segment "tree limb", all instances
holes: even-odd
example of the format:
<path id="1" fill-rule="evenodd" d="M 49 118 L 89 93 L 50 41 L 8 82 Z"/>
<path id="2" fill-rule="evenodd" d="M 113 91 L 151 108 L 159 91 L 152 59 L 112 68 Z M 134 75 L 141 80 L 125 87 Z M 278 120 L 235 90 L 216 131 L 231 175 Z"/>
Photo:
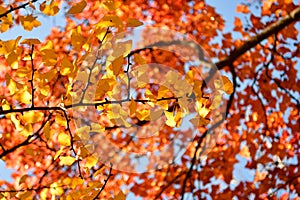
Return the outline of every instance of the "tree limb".
<path id="1" fill-rule="evenodd" d="M 24 8 L 23 9 L 27 8 L 25 7 L 27 6 L 31 3 L 37 2 L 37 0 L 33 0 L 31 1 L 30 1 L 19 6 L 15 7 L 10 6 L 10 9 L 5 12 L 1 14 L 0 13 L 0 18 L 5 17 L 7 17 L 8 14 L 16 10 Z"/>
<path id="2" fill-rule="evenodd" d="M 295 8 L 291 13 L 284 17 L 280 20 L 274 23 L 268 27 L 263 30 L 262 31 L 262 32 L 253 37 L 247 41 L 241 46 L 237 48 L 228 56 L 224 59 L 214 64 L 216 65 L 218 69 L 222 69 L 227 66 L 228 66 L 239 57 L 249 50 L 254 47 L 258 44 L 265 39 L 278 32 L 292 23 L 299 20 L 300 18 L 300 7 Z"/>

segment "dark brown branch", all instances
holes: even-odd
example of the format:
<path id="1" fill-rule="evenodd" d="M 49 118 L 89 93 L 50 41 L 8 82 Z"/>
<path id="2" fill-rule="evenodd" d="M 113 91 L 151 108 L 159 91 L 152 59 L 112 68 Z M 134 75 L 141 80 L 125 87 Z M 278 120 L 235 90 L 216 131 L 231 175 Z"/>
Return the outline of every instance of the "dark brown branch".
<path id="1" fill-rule="evenodd" d="M 59 185 L 57 186 L 42 186 L 35 188 L 28 188 L 16 190 L 0 190 L 1 193 L 15 193 L 19 192 L 32 191 L 38 191 L 42 189 L 47 189 L 45 188 L 50 189 L 54 188 L 53 189 L 60 187 L 65 187 L 68 185 Z"/>
<path id="2" fill-rule="evenodd" d="M 235 49 L 229 56 L 222 60 L 214 64 L 216 65 L 218 69 L 222 69 L 225 67 L 230 65 L 234 61 L 246 52 L 257 45 L 258 44 L 265 39 L 276 33 L 277 33 L 292 23 L 298 21 L 300 18 L 300 7 L 295 8 L 291 13 L 284 17 L 280 20 L 274 23 L 268 27 L 263 30 L 258 34 L 247 41 L 241 46 Z"/>
<path id="3" fill-rule="evenodd" d="M 96 65 L 99 58 L 99 55 L 100 49 L 102 45 L 102 44 L 109 32 L 109 28 L 107 28 L 107 29 L 104 36 L 103 36 L 102 40 L 99 41 L 99 45 L 100 44 L 97 51 L 95 60 L 94 61 L 94 62 L 91 67 L 88 67 L 89 71 L 89 73 L 87 83 L 84 89 L 83 90 L 82 96 L 80 102 L 81 103 L 83 102 L 86 92 L 91 82 L 90 83 L 92 72 L 93 70 Z"/>
<path id="4" fill-rule="evenodd" d="M 34 64 L 33 57 L 34 45 L 32 45 L 31 50 L 31 52 L 29 54 L 31 62 L 32 73 L 31 76 L 31 80 L 29 80 L 31 87 L 31 94 L 32 92 L 31 97 L 32 101 L 31 104 L 32 102 L 31 108 L 35 107 L 34 106 L 34 94 L 35 90 L 33 82 L 34 80 L 34 72 L 35 74 Z"/>
<path id="5" fill-rule="evenodd" d="M 186 184 L 190 177 L 192 173 L 193 168 L 196 162 L 197 157 L 198 153 L 198 152 L 201 148 L 202 143 L 205 138 L 209 132 L 213 130 L 223 123 L 225 119 L 225 115 L 222 119 L 213 125 L 212 126 L 212 127 L 205 131 L 199 138 L 197 142 L 197 146 L 196 146 L 194 154 L 192 159 L 191 164 L 188 171 L 185 176 L 185 179 L 183 181 L 181 193 L 181 200 L 184 200 L 185 191 L 186 187 Z"/>
<path id="6" fill-rule="evenodd" d="M 14 152 L 17 149 L 23 146 L 25 146 L 31 143 L 36 139 L 39 138 L 35 136 L 38 136 L 39 135 L 42 129 L 43 129 L 47 122 L 48 121 L 51 119 L 52 115 L 52 112 L 49 116 L 38 130 L 33 134 L 28 136 L 27 139 L 15 146 L 9 149 L 7 149 L 0 154 L 0 159 L 9 154 L 10 153 Z M 34 137 L 36 137 L 36 138 L 31 141 L 30 140 Z"/>
<path id="7" fill-rule="evenodd" d="M 64 118 L 65 116 L 67 126 L 67 130 L 69 134 L 70 138 L 71 151 L 73 152 L 76 158 L 78 157 L 74 147 L 74 139 L 71 131 L 69 121 L 70 123 L 70 121 L 67 114 L 66 110 L 63 110 Z M 80 165 L 80 161 L 79 159 L 75 162 L 77 162 L 77 165 L 79 173 L 79 176 L 82 180 L 83 178 L 81 171 Z"/>
<path id="8" fill-rule="evenodd" d="M 121 103 L 132 101 L 130 100 L 124 99 L 122 100 L 112 100 L 114 101 L 109 100 L 105 100 L 100 102 L 94 103 L 78 103 L 67 105 L 63 107 L 57 107 L 59 106 L 52 107 L 42 106 L 36 107 L 30 108 L 32 107 L 26 108 L 22 108 L 6 110 L 0 110 L 0 115 L 3 115 L 11 113 L 21 113 L 35 110 L 35 111 L 39 110 L 40 111 L 63 111 L 64 113 L 64 109 L 68 109 L 76 107 L 84 106 L 89 107 L 93 107 L 102 106 L 108 104 L 123 104 Z M 170 97 L 166 98 L 162 97 L 162 98 L 156 100 L 142 99 L 132 99 L 136 102 L 140 103 L 155 102 L 169 100 L 177 100 L 181 98 L 182 97 Z"/>
<path id="9" fill-rule="evenodd" d="M 112 175 L 112 166 L 113 166 L 111 162 L 110 164 L 110 168 L 108 176 L 104 181 L 104 184 L 103 185 L 97 194 L 93 199 L 94 200 L 99 199 L 99 197 L 102 192 L 106 186 L 107 183 L 109 179 Z"/>
<path id="10" fill-rule="evenodd" d="M 16 10 L 21 9 L 25 9 L 27 5 L 28 6 L 30 3 L 34 3 L 38 1 L 37 0 L 33 0 L 31 1 L 30 1 L 21 5 L 17 7 L 14 7 L 10 6 L 10 9 L 5 12 L 1 14 L 0 13 L 0 18 L 5 17 L 7 17 L 8 14 Z"/>

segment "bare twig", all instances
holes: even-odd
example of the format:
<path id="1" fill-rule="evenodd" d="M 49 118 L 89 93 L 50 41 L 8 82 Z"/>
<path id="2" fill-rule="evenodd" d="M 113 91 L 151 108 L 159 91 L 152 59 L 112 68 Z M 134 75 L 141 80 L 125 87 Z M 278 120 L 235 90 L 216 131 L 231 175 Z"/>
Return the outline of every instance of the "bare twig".
<path id="1" fill-rule="evenodd" d="M 10 9 L 5 12 L 1 14 L 0 13 L 0 18 L 5 17 L 7 17 L 8 14 L 16 10 L 21 9 L 25 9 L 26 7 L 27 6 L 31 3 L 37 2 L 37 0 L 33 0 L 31 1 L 30 1 L 19 6 L 15 7 L 10 6 Z"/>
<path id="2" fill-rule="evenodd" d="M 110 168 L 109 173 L 107 177 L 104 181 L 104 184 L 103 185 L 97 194 L 93 199 L 94 200 L 99 199 L 99 197 L 102 192 L 106 186 L 107 183 L 109 179 L 112 175 L 112 168 L 113 166 L 111 162 L 110 164 Z"/>
<path id="3" fill-rule="evenodd" d="M 47 122 L 48 121 L 51 119 L 52 115 L 52 113 L 51 113 L 39 129 L 33 134 L 28 136 L 27 139 L 15 146 L 9 149 L 7 149 L 0 154 L 0 159 L 12 152 L 13 152 L 17 149 L 23 146 L 25 146 L 31 143 L 37 139 L 39 134 L 40 134 L 41 130 L 43 129 Z M 33 137 L 34 139 L 31 141 L 30 141 Z"/>

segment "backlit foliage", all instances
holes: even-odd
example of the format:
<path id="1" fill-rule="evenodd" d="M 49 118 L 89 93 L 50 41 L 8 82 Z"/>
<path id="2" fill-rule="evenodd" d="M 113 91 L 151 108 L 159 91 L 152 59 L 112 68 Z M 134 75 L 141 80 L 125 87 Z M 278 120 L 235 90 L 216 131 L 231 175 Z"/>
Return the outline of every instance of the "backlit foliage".
<path id="1" fill-rule="evenodd" d="M 9 32 L 14 26 L 22 26 L 25 31 L 31 31 L 43 24 L 38 16 L 42 15 L 50 20 L 61 12 L 66 22 L 65 27 L 52 27 L 50 34 L 43 40 L 36 35 L 26 39 L 17 34 L 12 40 L 0 40 L 0 158 L 8 168 L 13 168 L 12 181 L 0 180 L 0 199 L 102 199 L 125 200 L 127 195 L 138 196 L 147 199 L 184 199 L 188 197 L 199 199 L 297 199 L 300 192 L 299 146 L 300 132 L 299 26 L 300 8 L 292 0 L 241 1 L 236 8 L 237 16 L 230 32 L 224 32 L 225 22 L 223 17 L 204 1 L 163 0 L 145 1 L 139 0 L 67 1 L 55 0 L 37 1 L 17 0 L 13 1 L 0 1 L 0 32 Z M 161 159 L 150 162 L 148 167 L 152 169 L 144 173 L 131 173 L 127 170 L 134 166 L 119 165 L 117 170 L 110 159 L 111 144 L 116 144 L 121 151 L 145 153 L 157 150 L 164 153 L 163 149 L 176 135 L 185 139 L 192 133 L 188 130 L 180 130 L 184 117 L 196 112 L 190 122 L 198 132 L 177 162 L 162 166 Z M 203 47 L 222 75 L 212 81 L 208 79 L 215 76 L 216 70 L 210 69 L 204 81 L 203 72 L 197 64 L 179 58 L 191 58 L 195 49 L 182 49 L 181 55 L 155 48 L 160 39 L 172 41 L 169 34 L 161 32 L 154 38 L 156 28 L 164 28 L 188 35 Z M 136 27 L 151 25 L 152 29 L 141 33 L 144 39 L 142 45 L 148 48 L 134 50 L 131 40 L 120 42 L 111 42 L 125 31 L 132 31 Z M 98 49 L 104 51 L 114 50 L 101 67 L 97 61 L 101 59 Z M 158 67 L 149 68 L 151 62 L 171 67 L 166 71 Z M 146 135 L 137 141 L 125 131 Z M 145 137 L 155 127 L 162 127 L 154 137 Z M 171 157 L 174 149 L 160 155 L 162 160 Z M 218 127 L 216 137 L 207 130 L 213 130 L 224 121 L 224 126 Z M 164 84 L 151 83 L 152 79 L 162 80 Z M 124 157 L 121 163 L 128 163 L 132 158 Z M 215 145 L 208 148 L 208 141 L 214 141 Z M 103 137 L 107 138 L 111 143 L 102 143 Z M 140 126 L 146 131 L 138 132 Z M 196 107 L 191 108 L 191 99 Z M 214 92 L 207 90 L 210 85 Z M 162 72 L 153 74 L 151 70 Z M 90 106 L 96 111 L 91 113 Z"/>

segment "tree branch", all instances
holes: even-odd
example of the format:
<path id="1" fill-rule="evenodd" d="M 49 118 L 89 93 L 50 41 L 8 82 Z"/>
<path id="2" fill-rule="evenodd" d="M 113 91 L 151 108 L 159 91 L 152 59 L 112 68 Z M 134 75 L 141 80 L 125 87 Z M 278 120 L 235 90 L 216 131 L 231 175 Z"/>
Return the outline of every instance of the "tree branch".
<path id="1" fill-rule="evenodd" d="M 16 10 L 24 8 L 23 9 L 27 8 L 25 7 L 27 6 L 31 3 L 33 3 L 37 2 L 37 0 L 33 0 L 31 1 L 30 1 L 19 6 L 18 7 L 14 7 L 10 6 L 10 9 L 5 12 L 1 14 L 0 13 L 0 18 L 5 17 L 7 17 L 8 14 Z"/>
<path id="2" fill-rule="evenodd" d="M 227 66 L 228 66 L 239 57 L 249 50 L 254 47 L 262 41 L 267 38 L 276 33 L 280 31 L 287 26 L 296 21 L 300 19 L 300 7 L 295 8 L 291 13 L 284 17 L 280 20 L 274 23 L 268 27 L 263 30 L 262 31 L 262 32 L 253 37 L 247 41 L 241 46 L 235 49 L 229 56 L 222 60 L 214 64 L 216 65 L 218 69 L 222 69 Z"/>

